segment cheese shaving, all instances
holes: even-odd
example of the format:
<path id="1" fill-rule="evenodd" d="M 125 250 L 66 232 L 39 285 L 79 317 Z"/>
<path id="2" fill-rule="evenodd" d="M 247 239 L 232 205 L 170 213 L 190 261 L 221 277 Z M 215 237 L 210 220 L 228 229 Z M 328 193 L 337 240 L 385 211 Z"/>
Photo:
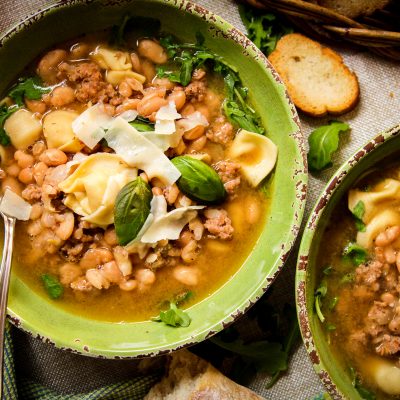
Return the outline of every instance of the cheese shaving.
<path id="1" fill-rule="evenodd" d="M 76 118 L 72 123 L 72 129 L 76 137 L 77 137 L 87 146 L 92 150 L 104 137 L 105 131 L 110 125 L 113 122 L 114 118 L 110 116 L 99 108 L 100 107 L 96 104 L 85 111 Z"/>
<path id="2" fill-rule="evenodd" d="M 159 148 L 122 118 L 116 117 L 104 137 L 107 141 L 109 147 L 113 148 L 116 153 L 122 157 L 127 164 L 145 171 L 150 179 L 157 177 L 166 185 L 172 185 L 181 175 L 179 171 Z"/>
<path id="3" fill-rule="evenodd" d="M 19 220 L 23 220 L 24 221 L 29 220 L 32 208 L 32 206 L 21 197 L 17 194 L 7 188 L 0 202 L 0 211 L 9 217 L 13 217 Z"/>
<path id="4" fill-rule="evenodd" d="M 184 118 L 180 119 L 177 123 L 185 132 L 190 130 L 200 125 L 207 127 L 209 124 L 207 120 L 201 112 L 197 111 L 193 113 L 188 115 Z"/>
<path id="5" fill-rule="evenodd" d="M 158 120 L 164 120 L 173 121 L 181 118 L 181 115 L 177 112 L 175 102 L 171 101 L 165 106 L 161 107 L 158 111 L 155 116 L 157 121 Z"/>

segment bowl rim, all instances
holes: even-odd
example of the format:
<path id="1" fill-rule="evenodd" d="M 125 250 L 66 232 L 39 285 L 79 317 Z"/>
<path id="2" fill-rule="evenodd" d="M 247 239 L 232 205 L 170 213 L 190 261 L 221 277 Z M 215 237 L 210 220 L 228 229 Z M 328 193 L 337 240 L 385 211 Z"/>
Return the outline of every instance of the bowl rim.
<path id="1" fill-rule="evenodd" d="M 376 149 L 388 141 L 396 139 L 400 134 L 400 124 L 397 125 L 382 132 L 364 144 L 357 150 L 340 166 L 326 185 L 314 206 L 306 223 L 301 242 L 298 254 L 296 269 L 295 286 L 295 295 L 297 314 L 303 343 L 309 356 L 315 371 L 324 385 L 333 400 L 345 400 L 346 398 L 337 385 L 330 376 L 327 367 L 320 357 L 313 338 L 313 331 L 310 324 L 310 316 L 307 306 L 307 300 L 310 290 L 307 284 L 308 280 L 307 278 L 310 270 L 309 261 L 309 254 L 316 231 L 318 225 L 329 201 L 335 193 L 352 168 L 371 154 Z"/>
<path id="2" fill-rule="evenodd" d="M 214 330 L 210 326 L 206 331 L 202 331 L 194 336 L 188 336 L 185 340 L 175 344 L 173 348 L 158 350 L 153 349 L 131 354 L 120 353 L 117 357 L 97 350 L 94 353 L 74 343 L 60 341 L 57 344 L 21 319 L 8 308 L 8 317 L 10 322 L 32 336 L 52 345 L 57 348 L 92 357 L 126 359 L 160 355 L 165 354 L 196 343 L 212 336 L 235 321 L 249 309 L 264 293 L 272 284 L 282 269 L 293 248 L 300 229 L 305 208 L 308 180 L 307 160 L 305 143 L 298 114 L 280 77 L 264 55 L 241 31 L 216 14 L 199 5 L 187 0 L 151 0 L 152 2 L 159 3 L 181 10 L 205 20 L 219 31 L 225 34 L 227 38 L 239 44 L 255 60 L 260 62 L 264 68 L 268 70 L 275 83 L 282 85 L 282 95 L 288 107 L 288 116 L 296 127 L 290 135 L 295 143 L 298 154 L 297 164 L 293 179 L 295 183 L 295 195 L 292 200 L 292 208 L 296 211 L 286 234 L 286 241 L 281 245 L 275 266 L 265 278 L 263 286 L 253 293 L 251 297 L 243 300 L 234 313 L 227 314 L 221 322 L 222 328 Z M 93 0 L 59 0 L 58 2 L 47 6 L 29 15 L 0 35 L 0 44 L 6 42 L 25 27 L 42 19 L 49 13 L 57 9 L 62 9 L 88 2 Z M 128 0 L 121 0 L 117 2 L 110 0 L 98 0 L 103 4 L 110 6 L 115 6 L 131 2 Z"/>

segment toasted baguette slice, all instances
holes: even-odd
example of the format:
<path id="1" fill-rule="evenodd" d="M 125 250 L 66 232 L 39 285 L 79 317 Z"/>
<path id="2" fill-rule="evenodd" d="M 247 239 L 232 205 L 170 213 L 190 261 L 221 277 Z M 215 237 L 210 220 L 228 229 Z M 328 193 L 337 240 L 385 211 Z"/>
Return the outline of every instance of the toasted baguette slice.
<path id="1" fill-rule="evenodd" d="M 286 85 L 290 96 L 297 107 L 304 112 L 313 116 L 323 116 L 327 114 L 339 115 L 351 110 L 357 103 L 359 96 L 359 87 L 357 78 L 343 62 L 342 57 L 332 50 L 300 34 L 295 33 L 286 35 L 279 40 L 275 50 L 270 54 L 269 59 Z"/>
<path id="2" fill-rule="evenodd" d="M 166 375 L 159 383 L 154 386 L 143 400 L 193 400 L 206 399 L 211 400 L 215 399 L 232 400 L 263 400 L 262 398 L 250 390 L 235 383 L 221 373 L 209 363 L 198 357 L 187 350 L 181 350 L 172 354 Z"/>
<path id="3" fill-rule="evenodd" d="M 321 6 L 332 9 L 336 11 L 341 14 L 350 18 L 355 18 L 362 15 L 369 15 L 379 9 L 383 9 L 391 0 L 319 0 L 318 3 Z"/>

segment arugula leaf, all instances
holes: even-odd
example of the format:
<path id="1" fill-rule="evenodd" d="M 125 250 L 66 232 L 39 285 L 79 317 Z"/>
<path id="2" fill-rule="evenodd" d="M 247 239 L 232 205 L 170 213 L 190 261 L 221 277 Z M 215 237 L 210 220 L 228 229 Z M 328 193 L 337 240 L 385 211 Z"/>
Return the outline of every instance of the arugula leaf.
<path id="1" fill-rule="evenodd" d="M 8 94 L 8 96 L 12 98 L 19 107 L 23 106 L 25 97 L 31 100 L 37 100 L 41 99 L 42 95 L 50 92 L 52 88 L 48 87 L 44 87 L 43 83 L 39 77 L 31 77 L 29 78 L 23 78 L 19 79 L 18 83 L 11 88 Z"/>
<path id="2" fill-rule="evenodd" d="M 6 119 L 13 113 L 18 110 L 18 106 L 14 106 L 8 107 L 4 105 L 0 106 L 0 144 L 4 146 L 7 146 L 11 144 L 11 141 L 9 137 L 5 131 L 3 127 Z"/>
<path id="3" fill-rule="evenodd" d="M 368 258 L 367 250 L 353 242 L 351 242 L 344 248 L 343 252 L 343 256 L 345 260 L 349 260 L 350 261 L 356 266 L 357 266 L 366 262 Z"/>
<path id="4" fill-rule="evenodd" d="M 198 33 L 196 45 L 187 43 L 179 44 L 175 42 L 172 36 L 164 37 L 160 39 L 160 44 L 165 48 L 169 58 L 172 63 L 167 69 L 165 66 L 158 67 L 157 74 L 160 77 L 166 77 L 170 80 L 181 84 L 185 86 L 189 84 L 194 70 L 207 64 L 214 72 L 220 74 L 224 77 L 225 87 L 227 97 L 223 105 L 224 111 L 229 121 L 233 124 L 249 131 L 262 134 L 264 130 L 261 125 L 257 113 L 245 102 L 248 94 L 248 89 L 242 85 L 238 74 L 236 68 L 228 64 L 223 58 L 204 47 L 204 38 Z"/>
<path id="5" fill-rule="evenodd" d="M 326 295 L 328 290 L 326 281 L 323 280 L 318 288 L 315 293 L 315 304 L 314 302 L 316 312 L 318 317 L 322 323 L 326 320 L 322 312 L 322 300 Z"/>
<path id="6" fill-rule="evenodd" d="M 247 30 L 247 35 L 260 50 L 267 56 L 274 50 L 279 39 L 285 35 L 293 32 L 293 29 L 285 24 L 282 20 L 278 18 L 272 13 L 266 13 L 260 10 L 240 5 L 239 8 L 240 17 Z"/>
<path id="7" fill-rule="evenodd" d="M 138 115 L 135 120 L 134 120 L 128 123 L 140 132 L 150 131 L 154 131 L 154 123 L 153 123 L 148 119 L 144 117 Z"/>
<path id="8" fill-rule="evenodd" d="M 331 121 L 329 125 L 322 126 L 314 130 L 309 137 L 308 140 L 309 145 L 308 160 L 310 170 L 319 171 L 332 165 L 332 154 L 337 150 L 339 142 L 339 132 L 345 132 L 350 129 L 348 124 L 337 121 Z"/>
<path id="9" fill-rule="evenodd" d="M 48 294 L 52 299 L 56 299 L 60 297 L 63 293 L 64 289 L 62 285 L 56 277 L 52 275 L 47 274 L 43 274 L 42 276 L 41 274 L 41 279 L 44 285 L 44 287 Z"/>
<path id="10" fill-rule="evenodd" d="M 360 200 L 356 205 L 352 211 L 351 211 L 355 219 L 355 223 L 357 230 L 361 232 L 365 232 L 366 228 L 366 226 L 362 220 L 365 213 L 365 204 Z"/>
<path id="11" fill-rule="evenodd" d="M 182 303 L 189 300 L 193 296 L 193 292 L 187 291 L 175 297 L 174 301 L 169 301 L 169 309 L 165 311 L 161 311 L 158 317 L 151 318 L 153 322 L 162 322 L 169 326 L 178 327 L 187 327 L 191 324 L 191 319 L 188 313 L 178 308 Z"/>

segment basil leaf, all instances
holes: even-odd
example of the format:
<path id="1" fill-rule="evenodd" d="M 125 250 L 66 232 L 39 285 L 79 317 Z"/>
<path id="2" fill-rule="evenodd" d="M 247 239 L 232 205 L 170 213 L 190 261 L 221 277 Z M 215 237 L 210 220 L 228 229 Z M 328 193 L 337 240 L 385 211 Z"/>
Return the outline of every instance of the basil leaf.
<path id="1" fill-rule="evenodd" d="M 33 100 L 37 100 L 41 99 L 42 95 L 50 92 L 51 88 L 43 86 L 43 82 L 41 81 L 39 77 L 32 77 L 30 78 L 21 78 L 17 84 L 13 86 L 8 94 L 8 96 L 12 98 L 18 106 L 22 106 L 24 102 L 24 97 Z"/>
<path id="2" fill-rule="evenodd" d="M 355 243 L 351 242 L 344 248 L 343 252 L 343 256 L 345 260 L 349 260 L 350 261 L 355 265 L 357 266 L 366 262 L 368 258 L 367 250 Z"/>
<path id="3" fill-rule="evenodd" d="M 201 161 L 188 156 L 179 156 L 172 159 L 171 161 L 179 171 L 181 175 L 177 182 L 178 188 L 187 196 L 192 200 L 214 204 L 223 202 L 226 196 L 226 192 L 223 184 L 219 176 L 213 168 Z"/>
<path id="4" fill-rule="evenodd" d="M 6 119 L 13 113 L 18 110 L 17 106 L 6 107 L 5 105 L 4 105 L 0 107 L 0 144 L 4 146 L 7 146 L 11 144 L 11 141 L 9 137 L 5 131 L 3 127 Z"/>
<path id="5" fill-rule="evenodd" d="M 56 299 L 60 297 L 63 293 L 64 289 L 63 287 L 57 278 L 51 275 L 47 274 L 42 274 L 41 277 L 44 287 L 48 294 L 52 299 Z"/>
<path id="6" fill-rule="evenodd" d="M 125 245 L 134 240 L 144 224 L 150 212 L 150 204 L 152 197 L 152 192 L 150 186 L 142 179 L 139 176 L 138 178 L 124 186 L 118 194 L 116 200 L 114 210 L 114 224 L 119 244 Z"/>
<path id="7" fill-rule="evenodd" d="M 310 170 L 319 171 L 332 165 L 332 155 L 337 150 L 339 142 L 339 133 L 344 132 L 350 129 L 348 124 L 337 121 L 333 121 L 328 125 L 322 126 L 314 130 L 309 137 L 308 140 L 309 145 L 308 160 Z"/>
<path id="8" fill-rule="evenodd" d="M 260 10 L 240 5 L 239 8 L 240 17 L 247 30 L 247 35 L 254 43 L 265 55 L 269 55 L 275 48 L 278 41 L 282 36 L 293 32 L 292 28 L 287 26 L 283 21 L 271 13 L 266 13 Z"/>
<path id="9" fill-rule="evenodd" d="M 153 123 L 148 119 L 141 116 L 137 116 L 136 119 L 128 123 L 140 132 L 153 131 L 154 131 L 154 123 Z"/>

